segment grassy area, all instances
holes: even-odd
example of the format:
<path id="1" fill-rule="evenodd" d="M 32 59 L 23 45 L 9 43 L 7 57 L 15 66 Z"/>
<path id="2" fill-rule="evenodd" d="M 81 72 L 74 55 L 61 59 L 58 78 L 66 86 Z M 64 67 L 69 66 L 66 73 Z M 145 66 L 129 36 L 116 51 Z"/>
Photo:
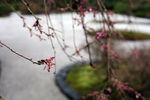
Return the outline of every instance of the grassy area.
<path id="1" fill-rule="evenodd" d="M 150 34 L 146 34 L 142 32 L 138 32 L 123 30 L 119 30 L 114 32 L 113 33 L 112 38 L 116 39 L 120 39 L 131 40 L 149 40 L 150 38 Z M 89 35 L 91 36 L 95 36 L 98 31 L 94 31 L 96 32 L 90 32 Z"/>
<path id="2" fill-rule="evenodd" d="M 140 32 L 129 31 L 123 30 L 119 30 L 119 34 L 120 32 L 124 37 L 124 39 L 129 40 L 149 40 L 150 38 L 150 34 L 147 34 Z"/>
<path id="3" fill-rule="evenodd" d="M 69 84 L 70 82 L 70 87 L 74 88 L 76 91 L 76 92 L 81 94 L 84 95 L 91 93 L 94 91 L 99 91 L 104 85 L 104 80 L 106 79 L 106 75 L 105 75 L 104 71 L 101 70 L 97 68 L 93 68 L 89 65 L 86 65 L 82 66 L 77 66 L 72 68 L 69 73 L 66 80 Z M 101 66 L 103 65 L 98 65 Z"/>

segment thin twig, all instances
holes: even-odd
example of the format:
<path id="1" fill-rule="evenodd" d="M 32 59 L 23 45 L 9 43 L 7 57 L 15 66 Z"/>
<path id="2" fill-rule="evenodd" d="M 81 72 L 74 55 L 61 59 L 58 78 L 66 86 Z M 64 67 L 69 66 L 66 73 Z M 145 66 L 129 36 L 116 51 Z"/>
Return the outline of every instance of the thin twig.
<path id="1" fill-rule="evenodd" d="M 29 7 L 29 4 L 28 4 L 23 0 L 22 1 L 30 13 L 34 16 L 36 20 L 40 20 L 41 19 L 35 16 L 35 15 Z"/>
<path id="2" fill-rule="evenodd" d="M 49 35 L 50 33 L 49 27 L 50 28 L 48 21 L 48 12 L 47 8 L 46 1 L 44 0 L 45 12 L 46 19 L 48 31 Z M 51 45 L 53 49 L 54 53 L 55 58 L 56 56 L 56 51 L 51 37 L 50 36 Z M 54 75 L 56 72 L 56 66 L 55 64 L 55 68 Z M 56 59 L 54 60 L 55 62 L 56 64 Z M 53 27 L 53 29 L 54 29 L 54 28 Z"/>
<path id="3" fill-rule="evenodd" d="M 83 29 L 84 31 L 86 42 L 88 50 L 89 58 L 91 67 L 92 66 L 92 62 L 93 64 L 91 56 L 90 47 L 88 40 L 87 32 L 84 22 L 84 16 L 81 16 L 81 20 Z"/>
<path id="4" fill-rule="evenodd" d="M 55 34 L 57 41 L 59 44 L 61 48 L 67 56 L 71 62 L 73 58 L 74 59 L 76 58 L 74 58 L 67 53 L 66 50 L 65 50 L 60 42 L 59 38 L 58 38 L 57 34 Z M 48 19 L 51 25 L 51 28 L 55 29 L 53 26 L 50 15 L 48 15 Z M 55 30 L 54 31 L 53 29 L 54 33 L 56 33 Z"/>
<path id="5" fill-rule="evenodd" d="M 37 62 L 32 60 L 32 58 L 29 58 L 15 51 L 8 46 L 2 42 L 0 40 L 0 44 L 1 44 L 14 53 L 21 57 L 30 61 L 34 64 L 36 64 L 40 65 L 41 64 Z"/>

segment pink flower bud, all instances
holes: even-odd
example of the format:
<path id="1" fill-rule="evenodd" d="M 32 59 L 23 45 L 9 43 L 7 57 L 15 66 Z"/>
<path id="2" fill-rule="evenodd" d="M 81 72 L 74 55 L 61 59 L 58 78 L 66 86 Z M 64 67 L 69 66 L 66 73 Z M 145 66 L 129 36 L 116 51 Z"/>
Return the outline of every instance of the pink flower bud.
<path id="1" fill-rule="evenodd" d="M 136 96 L 137 100 L 141 95 L 139 92 Z"/>
<path id="2" fill-rule="evenodd" d="M 0 45 L 0 47 L 5 47 L 2 45 Z"/>
<path id="3" fill-rule="evenodd" d="M 96 95 L 100 92 L 95 91 L 94 91 L 93 95 Z"/>
<path id="4" fill-rule="evenodd" d="M 44 71 L 46 69 L 46 65 L 43 69 Z"/>
<path id="5" fill-rule="evenodd" d="M 30 36 L 31 37 L 34 35 L 31 33 Z"/>
<path id="6" fill-rule="evenodd" d="M 92 12 L 92 8 L 89 8 L 89 11 Z"/>
<path id="7" fill-rule="evenodd" d="M 104 49 L 105 45 L 103 44 L 101 47 L 101 49 Z"/>
<path id="8" fill-rule="evenodd" d="M 50 67 L 48 65 L 47 70 L 49 73 L 50 71 Z"/>

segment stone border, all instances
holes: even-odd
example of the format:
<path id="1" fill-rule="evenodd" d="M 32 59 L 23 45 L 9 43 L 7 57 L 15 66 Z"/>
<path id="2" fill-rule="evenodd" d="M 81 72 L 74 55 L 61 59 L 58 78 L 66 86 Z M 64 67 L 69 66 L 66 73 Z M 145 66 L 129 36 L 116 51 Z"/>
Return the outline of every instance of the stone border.
<path id="1" fill-rule="evenodd" d="M 67 76 L 68 73 L 72 67 L 79 65 L 83 65 L 89 62 L 77 62 L 69 65 L 68 65 L 57 73 L 55 77 L 56 84 L 57 84 L 60 89 L 69 99 L 74 100 L 81 100 L 81 95 L 76 93 L 75 94 L 75 90 L 69 87 L 69 82 L 68 84 L 65 80 Z"/>

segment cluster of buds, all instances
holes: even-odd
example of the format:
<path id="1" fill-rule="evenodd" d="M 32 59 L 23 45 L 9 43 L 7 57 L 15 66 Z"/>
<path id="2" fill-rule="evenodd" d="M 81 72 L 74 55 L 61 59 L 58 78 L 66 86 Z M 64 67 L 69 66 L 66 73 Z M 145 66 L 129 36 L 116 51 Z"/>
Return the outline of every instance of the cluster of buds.
<path id="1" fill-rule="evenodd" d="M 129 83 L 125 82 L 127 83 L 122 83 L 116 79 L 113 78 L 111 81 L 113 82 L 113 86 L 118 88 L 116 89 L 121 91 L 126 90 L 130 92 L 134 92 L 136 95 L 136 99 L 142 98 L 140 99 L 145 100 L 146 100 L 145 97 L 143 97 L 140 93 L 136 92 L 133 88 L 129 87 Z"/>
<path id="2" fill-rule="evenodd" d="M 56 64 L 52 62 L 55 57 L 51 57 L 48 59 L 46 59 L 38 61 L 39 64 L 44 64 L 48 65 L 44 67 L 43 70 L 45 70 L 47 66 L 47 70 L 49 72 L 50 72 L 50 68 L 51 69 L 53 65 L 54 65 Z"/>
<path id="3" fill-rule="evenodd" d="M 108 97 L 111 95 L 101 95 L 100 98 L 100 100 L 108 100 Z"/>
<path id="4" fill-rule="evenodd" d="M 108 97 L 111 95 L 109 95 L 111 92 L 112 91 L 110 87 L 107 87 L 109 88 L 105 90 L 109 92 L 109 94 L 106 94 L 104 91 L 104 93 L 96 91 L 95 91 L 91 94 L 89 94 L 86 96 L 81 97 L 84 99 L 88 99 L 89 100 L 89 99 L 96 100 L 108 100 Z"/>
<path id="5" fill-rule="evenodd" d="M 93 99 L 94 100 L 98 97 L 99 93 L 98 91 L 94 91 L 92 94 L 88 94 L 88 95 L 81 97 L 84 99 Z"/>
<path id="6" fill-rule="evenodd" d="M 42 27 L 43 27 L 39 22 L 39 20 L 35 20 L 37 21 L 34 23 L 32 27 L 35 27 L 35 29 L 38 28 L 38 29 L 42 34 Z"/>
<path id="7" fill-rule="evenodd" d="M 84 14 L 89 14 L 87 13 L 92 12 L 92 8 L 89 8 L 87 12 L 86 10 Z"/>
<path id="8" fill-rule="evenodd" d="M 111 51 L 111 53 L 110 53 L 112 57 L 111 58 L 113 59 L 117 59 L 118 57 L 118 56 L 117 52 Z"/>
<path id="9" fill-rule="evenodd" d="M 100 48 L 102 49 L 106 49 L 104 48 L 108 49 L 109 46 L 104 44 L 103 45 L 102 44 Z"/>
<path id="10" fill-rule="evenodd" d="M 98 40 L 101 38 L 107 38 L 107 33 L 105 32 L 98 32 L 97 31 L 96 36 L 93 37 L 96 38 Z"/>
<path id="11" fill-rule="evenodd" d="M 112 81 L 113 82 L 113 86 L 117 88 L 117 90 L 121 90 L 120 91 L 126 90 L 130 92 L 133 92 L 135 90 L 133 88 L 129 87 L 129 83 L 125 82 L 127 83 L 122 83 L 116 79 L 112 78 L 111 82 Z"/>
<path id="12" fill-rule="evenodd" d="M 108 52 L 109 46 L 110 45 L 106 45 L 104 44 L 102 45 L 101 45 L 100 49 L 104 49 L 107 53 Z"/>
<path id="13" fill-rule="evenodd" d="M 25 18 L 23 17 L 20 18 L 23 20 L 23 27 L 29 28 L 28 29 L 30 33 L 31 38 L 34 34 L 36 36 L 41 40 L 39 41 L 46 40 L 40 36 L 42 35 L 40 35 L 36 34 L 32 32 L 32 28 L 28 27 L 25 21 Z M 35 27 L 35 30 L 37 27 L 41 34 L 43 32 L 42 29 L 43 26 L 39 24 L 39 23 L 38 19 L 33 25 L 32 27 Z M 46 35 L 48 36 L 47 33 Z"/>
<path id="14" fill-rule="evenodd" d="M 136 93 L 136 99 L 142 98 L 140 99 L 145 100 L 147 99 L 140 94 L 141 93 Z"/>

